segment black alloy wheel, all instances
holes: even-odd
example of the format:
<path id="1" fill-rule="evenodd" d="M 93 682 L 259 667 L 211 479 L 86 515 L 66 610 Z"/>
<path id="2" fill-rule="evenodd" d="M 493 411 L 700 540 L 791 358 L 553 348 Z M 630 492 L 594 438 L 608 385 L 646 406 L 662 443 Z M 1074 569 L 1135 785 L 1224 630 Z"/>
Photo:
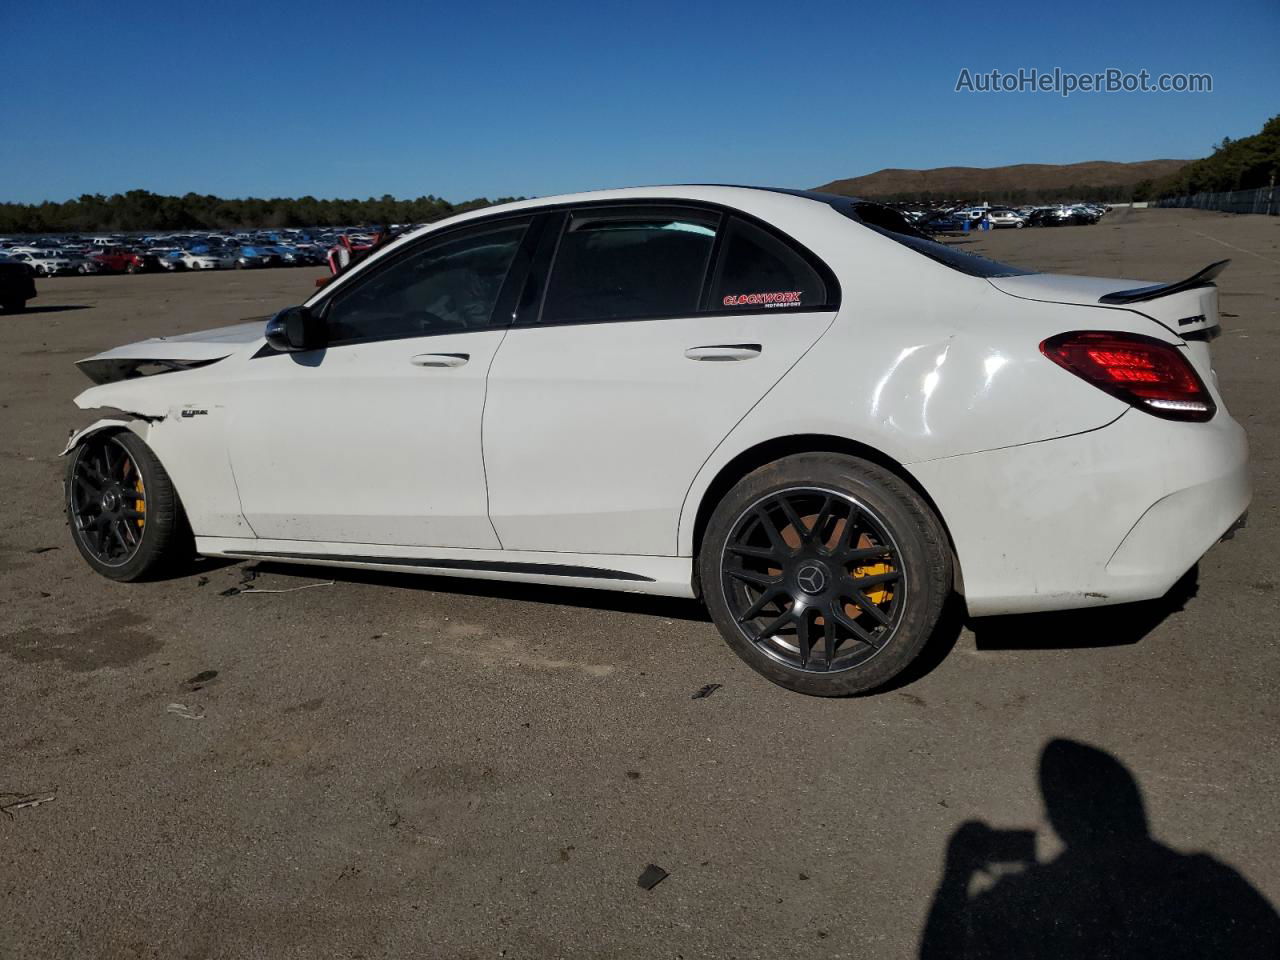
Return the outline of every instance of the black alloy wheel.
<path id="1" fill-rule="evenodd" d="M 66 507 L 74 543 L 91 567 L 111 579 L 130 581 L 143 579 L 176 567 L 192 557 L 193 538 L 170 478 L 144 440 L 127 430 L 101 432 L 90 436 L 70 454 L 66 483 Z"/>
<path id="2" fill-rule="evenodd" d="M 744 636 L 763 653 L 792 669 L 813 672 L 845 671 L 865 663 L 881 651 L 899 624 L 906 601 L 902 559 L 883 521 L 865 505 L 837 491 L 812 487 L 795 487 L 772 493 L 744 511 L 723 550 L 722 585 L 731 611 Z"/>
<path id="3" fill-rule="evenodd" d="M 718 497 L 699 542 L 698 577 L 702 597 L 725 642 L 752 668 L 779 686 L 814 696 L 846 696 L 882 688 L 917 658 L 933 635 L 953 587 L 953 560 L 947 530 L 923 495 L 903 476 L 877 463 L 844 454 L 813 452 L 787 456 L 753 470 Z"/>

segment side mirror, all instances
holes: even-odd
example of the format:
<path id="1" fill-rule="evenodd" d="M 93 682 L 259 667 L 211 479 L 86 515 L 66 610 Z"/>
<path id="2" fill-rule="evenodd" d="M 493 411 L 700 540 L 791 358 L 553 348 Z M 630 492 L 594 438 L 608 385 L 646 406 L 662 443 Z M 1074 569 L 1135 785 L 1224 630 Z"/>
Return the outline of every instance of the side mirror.
<path id="1" fill-rule="evenodd" d="M 318 349 L 327 345 L 327 338 L 325 326 L 322 319 L 314 314 L 305 306 L 293 306 L 285 309 L 276 314 L 266 325 L 265 336 L 268 345 L 280 352 L 297 352 Z"/>

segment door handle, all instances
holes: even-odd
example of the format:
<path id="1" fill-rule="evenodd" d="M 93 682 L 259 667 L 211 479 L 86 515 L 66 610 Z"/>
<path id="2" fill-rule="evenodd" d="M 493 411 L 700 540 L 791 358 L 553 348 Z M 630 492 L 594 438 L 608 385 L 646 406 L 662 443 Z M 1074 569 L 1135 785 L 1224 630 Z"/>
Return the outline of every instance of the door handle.
<path id="1" fill-rule="evenodd" d="M 735 361 L 748 360 L 759 356 L 763 350 L 761 344 L 749 344 L 728 344 L 699 346 L 686 349 L 684 354 L 687 359 L 705 361 Z"/>
<path id="2" fill-rule="evenodd" d="M 461 366 L 468 362 L 470 355 L 465 353 L 429 353 L 413 356 L 410 361 L 415 366 L 436 368 Z"/>

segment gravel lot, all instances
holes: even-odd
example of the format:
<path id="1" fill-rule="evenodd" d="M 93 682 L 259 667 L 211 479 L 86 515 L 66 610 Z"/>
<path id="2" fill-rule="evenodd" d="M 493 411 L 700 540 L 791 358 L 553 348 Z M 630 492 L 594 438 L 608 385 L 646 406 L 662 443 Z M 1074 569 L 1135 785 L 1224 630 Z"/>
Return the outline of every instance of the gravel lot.
<path id="1" fill-rule="evenodd" d="M 952 833 L 966 820 L 1037 830 L 1041 861 L 1061 851 L 1044 812 L 1036 765 L 1048 740 L 1069 737 L 1113 753 L 1140 783 L 1154 837 L 1178 851 L 1202 851 L 1235 868 L 1271 903 L 1280 902 L 1278 750 L 1280 409 L 1280 219 L 1165 210 L 1123 211 L 1096 226 L 996 232 L 965 247 L 1049 271 L 1173 280 L 1226 255 L 1235 260 L 1221 280 L 1225 335 L 1215 342 L 1216 367 L 1231 411 L 1251 433 L 1256 493 L 1248 529 L 1211 552 L 1172 598 L 1148 606 L 951 624 L 910 681 L 877 696 L 837 702 L 805 698 L 771 686 L 735 658 L 695 603 L 553 589 L 338 572 L 336 585 L 291 593 L 225 595 L 251 564 L 210 564 L 178 581 L 122 586 L 91 574 L 72 546 L 61 514 L 61 444 L 69 428 L 88 420 L 70 401 L 87 384 L 72 361 L 119 343 L 264 315 L 307 296 L 317 269 L 43 280 L 27 315 L 0 317 L 0 520 L 0 793 L 57 797 L 0 815 L 0 957 L 915 957 Z M 261 565 L 255 587 L 284 588 L 330 578 L 324 570 Z M 651 862 L 671 875 L 647 892 L 636 879 Z"/>

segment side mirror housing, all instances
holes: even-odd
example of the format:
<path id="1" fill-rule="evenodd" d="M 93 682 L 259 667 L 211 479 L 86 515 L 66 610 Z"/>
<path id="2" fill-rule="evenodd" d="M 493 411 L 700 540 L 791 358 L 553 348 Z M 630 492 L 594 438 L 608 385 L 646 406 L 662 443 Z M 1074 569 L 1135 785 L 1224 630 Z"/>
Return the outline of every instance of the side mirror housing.
<path id="1" fill-rule="evenodd" d="M 327 343 L 326 329 L 322 319 L 314 314 L 306 306 L 295 306 L 281 310 L 266 324 L 265 337 L 267 344 L 277 351 L 286 352 L 299 352 L 323 348 Z"/>

